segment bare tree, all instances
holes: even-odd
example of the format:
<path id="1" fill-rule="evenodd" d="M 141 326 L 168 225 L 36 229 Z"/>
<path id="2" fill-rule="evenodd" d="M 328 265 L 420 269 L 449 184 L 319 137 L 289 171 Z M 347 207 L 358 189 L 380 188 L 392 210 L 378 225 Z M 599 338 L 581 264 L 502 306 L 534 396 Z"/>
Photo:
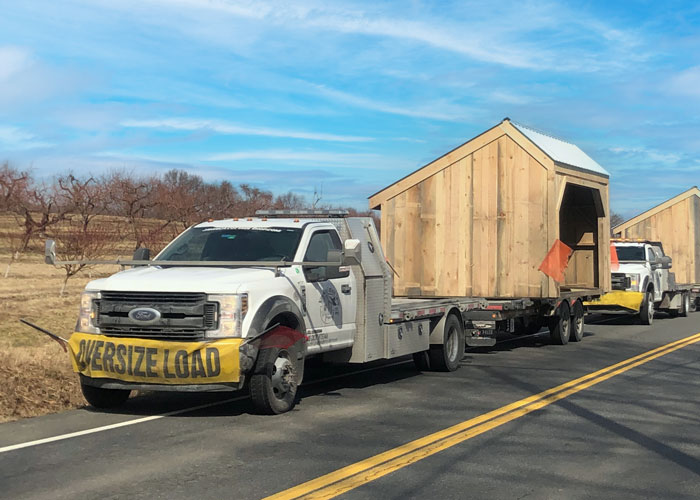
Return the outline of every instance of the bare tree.
<path id="1" fill-rule="evenodd" d="M 610 219 L 611 235 L 612 233 L 612 229 L 617 226 L 623 223 L 626 220 L 620 214 L 613 212 L 611 212 Z"/>
<path id="2" fill-rule="evenodd" d="M 104 182 L 99 182 L 93 177 L 82 179 L 75 177 L 71 172 L 69 174 L 59 177 L 57 181 L 58 188 L 58 192 L 66 209 L 79 217 L 84 231 L 86 231 L 91 221 L 99 215 L 105 214 L 109 202 L 106 189 Z"/>
<path id="3" fill-rule="evenodd" d="M 273 205 L 274 209 L 283 210 L 298 210 L 306 208 L 309 205 L 307 201 L 303 196 L 290 192 L 282 195 L 279 195 L 276 197 Z"/>
<path id="4" fill-rule="evenodd" d="M 270 209 L 273 207 L 273 197 L 272 192 L 261 190 L 248 184 L 242 184 L 239 186 L 242 197 L 239 209 L 239 216 L 253 216 L 257 210 Z"/>
<path id="5" fill-rule="evenodd" d="M 125 218 L 135 242 L 134 250 L 140 248 L 144 243 L 160 233 L 173 221 L 168 218 L 154 225 L 146 223 L 145 219 L 159 203 L 158 194 L 160 180 L 155 177 L 139 178 L 123 172 L 117 172 L 103 179 L 104 187 L 110 201 L 109 210 L 112 214 Z"/>
<path id="6" fill-rule="evenodd" d="M 53 233 L 52 238 L 56 241 L 59 260 L 68 261 L 101 259 L 110 253 L 116 243 L 120 240 L 121 236 L 113 224 L 109 223 L 91 223 L 86 226 L 80 216 L 75 216 L 67 221 L 66 225 Z M 63 264 L 58 266 L 64 270 L 65 274 L 59 294 L 61 297 L 64 293 L 69 279 L 84 270 L 95 266 L 85 263 Z"/>
<path id="7" fill-rule="evenodd" d="M 27 191 L 27 187 L 31 181 L 31 177 L 28 171 L 21 171 L 9 166 L 9 162 L 5 162 L 0 168 L 0 213 L 5 212 L 13 212 L 19 200 Z"/>

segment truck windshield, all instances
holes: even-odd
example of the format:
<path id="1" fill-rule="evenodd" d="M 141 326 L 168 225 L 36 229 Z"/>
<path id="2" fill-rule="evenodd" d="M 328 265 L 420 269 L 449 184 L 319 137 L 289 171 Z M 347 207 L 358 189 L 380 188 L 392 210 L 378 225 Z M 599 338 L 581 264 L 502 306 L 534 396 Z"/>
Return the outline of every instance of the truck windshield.
<path id="1" fill-rule="evenodd" d="M 620 261 L 645 261 L 645 254 L 643 246 L 615 246 L 619 262 Z"/>
<path id="2" fill-rule="evenodd" d="M 229 229 L 221 228 L 203 227 L 205 228 L 193 228 L 185 232 L 164 250 L 155 260 L 160 261 L 270 261 L 293 260 L 303 229 L 273 227 L 249 229 L 233 228 Z"/>

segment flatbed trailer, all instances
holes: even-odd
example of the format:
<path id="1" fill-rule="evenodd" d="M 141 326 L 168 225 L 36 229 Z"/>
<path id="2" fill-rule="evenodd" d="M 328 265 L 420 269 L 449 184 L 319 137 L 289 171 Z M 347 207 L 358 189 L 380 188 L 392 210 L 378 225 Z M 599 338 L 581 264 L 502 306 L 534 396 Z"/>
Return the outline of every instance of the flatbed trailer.
<path id="1" fill-rule="evenodd" d="M 486 299 L 485 307 L 468 311 L 465 315 L 465 325 L 470 333 L 466 340 L 467 345 L 474 346 L 487 344 L 486 338 L 494 342 L 493 335 L 497 332 L 505 332 L 517 335 L 537 333 L 545 326 L 549 328 L 552 343 L 563 345 L 571 341 L 577 342 L 582 339 L 585 320 L 585 310 L 582 303 L 601 296 L 602 290 L 593 288 L 577 289 L 562 288 L 559 298 L 540 298 Z"/>

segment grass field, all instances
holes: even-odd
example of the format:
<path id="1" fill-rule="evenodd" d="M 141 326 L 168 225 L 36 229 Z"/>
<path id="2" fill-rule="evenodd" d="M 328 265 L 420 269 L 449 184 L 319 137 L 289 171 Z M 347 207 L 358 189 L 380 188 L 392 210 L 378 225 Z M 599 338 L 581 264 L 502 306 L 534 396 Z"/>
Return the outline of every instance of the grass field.
<path id="1" fill-rule="evenodd" d="M 89 280 L 107 276 L 119 270 L 118 266 L 101 266 L 85 271 L 70 279 L 64 295 L 59 295 L 65 272 L 43 263 L 43 241 L 32 241 L 31 248 L 16 262 L 11 265 L 9 277 L 2 278 L 11 256 L 8 236 L 0 237 L 0 378 L 0 422 L 24 417 L 44 414 L 77 407 L 85 404 L 80 392 L 77 375 L 72 372 L 68 355 L 59 345 L 48 337 L 20 323 L 18 318 L 24 318 L 64 337 L 68 337 L 72 333 L 77 317 L 81 291 Z M 0 231 L 17 230 L 13 218 L 0 215 Z M 130 256 L 131 241 L 121 241 L 114 255 Z"/>

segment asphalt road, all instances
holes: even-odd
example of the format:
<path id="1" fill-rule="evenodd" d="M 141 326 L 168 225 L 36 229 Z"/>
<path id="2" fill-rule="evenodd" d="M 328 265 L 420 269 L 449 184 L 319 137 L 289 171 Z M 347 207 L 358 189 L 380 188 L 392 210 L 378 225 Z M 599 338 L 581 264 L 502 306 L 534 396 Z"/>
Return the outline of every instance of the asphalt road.
<path id="1" fill-rule="evenodd" d="M 217 498 L 255 499 L 273 495 L 351 465 L 343 484 L 327 480 L 301 490 L 353 498 L 566 498 L 700 498 L 700 342 L 680 345 L 593 379 L 551 396 L 533 398 L 539 407 L 522 412 L 502 410 L 500 419 L 481 416 L 559 385 L 700 332 L 700 312 L 687 318 L 657 318 L 652 328 L 633 324 L 626 319 L 590 318 L 583 343 L 564 346 L 549 345 L 546 333 L 524 338 L 504 336 L 495 348 L 468 350 L 460 369 L 453 373 L 418 373 L 410 362 L 401 360 L 385 366 L 328 367 L 312 370 L 303 387 L 301 401 L 293 412 L 275 417 L 254 415 L 244 395 L 204 395 L 152 394 L 132 398 L 120 412 L 98 413 L 88 408 L 0 425 L 0 498 L 36 498 Z M 406 456 L 394 450 L 395 463 L 376 459 L 369 466 L 356 463 L 421 438 L 429 443 Z M 464 422 L 485 422 L 446 441 L 427 436 Z"/>

